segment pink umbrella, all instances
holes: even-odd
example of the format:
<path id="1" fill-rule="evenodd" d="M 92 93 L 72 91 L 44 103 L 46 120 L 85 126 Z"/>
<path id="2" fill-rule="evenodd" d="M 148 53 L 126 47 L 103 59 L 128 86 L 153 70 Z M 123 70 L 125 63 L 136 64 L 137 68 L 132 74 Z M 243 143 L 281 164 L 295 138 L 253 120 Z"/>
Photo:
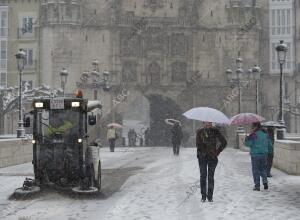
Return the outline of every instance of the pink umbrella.
<path id="1" fill-rule="evenodd" d="M 240 113 L 240 114 L 233 116 L 230 120 L 230 125 L 249 125 L 256 122 L 260 122 L 266 119 L 263 118 L 263 117 L 253 113 Z"/>

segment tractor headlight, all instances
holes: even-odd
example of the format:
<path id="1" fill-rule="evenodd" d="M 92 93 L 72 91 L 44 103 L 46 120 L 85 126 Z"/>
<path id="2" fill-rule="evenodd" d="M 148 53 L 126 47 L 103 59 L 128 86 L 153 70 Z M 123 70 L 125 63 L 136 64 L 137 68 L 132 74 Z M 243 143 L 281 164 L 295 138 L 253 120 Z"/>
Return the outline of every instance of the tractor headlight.
<path id="1" fill-rule="evenodd" d="M 72 102 L 71 105 L 73 107 L 80 107 L 80 102 Z"/>
<path id="2" fill-rule="evenodd" d="M 78 140 L 78 143 L 82 143 L 82 139 L 80 137 Z"/>
<path id="3" fill-rule="evenodd" d="M 36 102 L 35 105 L 36 108 L 43 108 L 43 102 Z"/>

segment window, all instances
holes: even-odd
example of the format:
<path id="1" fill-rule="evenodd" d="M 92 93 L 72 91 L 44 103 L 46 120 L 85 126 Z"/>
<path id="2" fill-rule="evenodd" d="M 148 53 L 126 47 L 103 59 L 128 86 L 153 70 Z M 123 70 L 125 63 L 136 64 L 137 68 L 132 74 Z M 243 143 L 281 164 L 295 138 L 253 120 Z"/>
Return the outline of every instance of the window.
<path id="1" fill-rule="evenodd" d="M 7 85 L 7 73 L 5 72 L 0 72 L 0 87 L 6 87 Z"/>
<path id="2" fill-rule="evenodd" d="M 98 98 L 98 91 L 96 90 L 94 90 L 94 100 L 97 100 Z"/>
<path id="3" fill-rule="evenodd" d="M 275 12 L 277 11 L 273 10 L 272 11 L 272 19 L 271 23 L 272 29 L 272 35 L 275 35 L 276 27 L 276 13 Z"/>
<path id="4" fill-rule="evenodd" d="M 31 33 L 33 33 L 33 18 L 31 17 L 23 17 L 22 22 L 22 34 Z"/>
<path id="5" fill-rule="evenodd" d="M 7 36 L 8 24 L 8 15 L 7 11 L 0 11 L 0 20 L 1 18 L 0 27 L 0 35 L 1 37 L 5 37 Z"/>
<path id="6" fill-rule="evenodd" d="M 289 98 L 289 91 L 288 82 L 285 82 L 284 89 L 284 96 L 287 101 Z"/>
<path id="7" fill-rule="evenodd" d="M 32 66 L 33 64 L 33 49 L 24 49 L 25 53 L 26 53 L 26 57 L 24 65 L 28 67 L 28 66 Z"/>
<path id="8" fill-rule="evenodd" d="M 7 67 L 7 40 L 0 40 L 0 69 L 6 69 Z"/>
<path id="9" fill-rule="evenodd" d="M 271 12 L 271 35 L 291 35 L 291 25 L 292 27 L 291 20 L 291 9 L 272 9 Z"/>
<path id="10" fill-rule="evenodd" d="M 291 11 L 289 8 L 287 11 L 287 34 L 291 34 Z"/>

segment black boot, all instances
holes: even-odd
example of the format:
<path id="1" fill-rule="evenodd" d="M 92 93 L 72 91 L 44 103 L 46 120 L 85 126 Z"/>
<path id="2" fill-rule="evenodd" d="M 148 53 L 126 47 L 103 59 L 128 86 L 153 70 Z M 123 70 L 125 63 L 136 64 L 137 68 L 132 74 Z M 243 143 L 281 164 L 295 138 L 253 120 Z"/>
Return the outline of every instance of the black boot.
<path id="1" fill-rule="evenodd" d="M 206 196 L 202 196 L 201 202 L 203 202 L 203 204 L 206 200 Z"/>
<path id="2" fill-rule="evenodd" d="M 260 191 L 260 186 L 259 185 L 255 185 L 253 189 L 253 191 Z"/>
<path id="3" fill-rule="evenodd" d="M 264 190 L 268 190 L 268 183 L 264 183 Z"/>

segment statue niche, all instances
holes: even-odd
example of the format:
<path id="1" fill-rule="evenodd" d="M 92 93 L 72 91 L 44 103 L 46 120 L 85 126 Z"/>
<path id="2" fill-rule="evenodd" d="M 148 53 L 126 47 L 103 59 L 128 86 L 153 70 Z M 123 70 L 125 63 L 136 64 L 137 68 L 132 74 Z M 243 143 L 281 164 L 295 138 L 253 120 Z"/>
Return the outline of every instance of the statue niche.
<path id="1" fill-rule="evenodd" d="M 164 2 L 161 0 L 145 0 L 144 7 L 146 8 L 150 8 L 152 12 L 155 12 L 157 9 L 165 7 L 164 6 Z"/>
<path id="2" fill-rule="evenodd" d="M 160 84 L 160 67 L 158 63 L 156 62 L 152 62 L 148 67 L 148 76 L 150 80 L 150 84 L 152 84 L 156 85 Z"/>
<path id="3" fill-rule="evenodd" d="M 180 34 L 172 34 L 171 39 L 171 55 L 174 56 L 179 56 L 183 57 L 186 56 L 187 52 L 187 37 L 182 33 L 178 33 Z"/>
<path id="4" fill-rule="evenodd" d="M 125 82 L 136 82 L 137 80 L 137 65 L 136 63 L 131 61 L 128 61 L 123 63 L 122 72 L 122 80 Z"/>
<path id="5" fill-rule="evenodd" d="M 130 35 L 129 31 L 128 33 L 123 33 L 125 32 L 121 33 L 121 49 L 120 47 L 122 56 L 135 56 L 135 57 L 139 56 L 140 42 L 139 37 L 135 35 Z"/>
<path id="6" fill-rule="evenodd" d="M 162 30 L 160 28 L 154 27 L 148 27 L 147 30 L 147 34 L 145 38 L 146 47 L 146 51 L 149 52 L 156 52 L 163 53 L 165 50 L 167 43 L 166 41 L 166 37 L 162 34 Z"/>
<path id="7" fill-rule="evenodd" d="M 171 64 L 172 77 L 172 81 L 175 82 L 186 82 L 187 76 L 187 64 L 185 62 L 181 62 L 179 61 Z"/>

